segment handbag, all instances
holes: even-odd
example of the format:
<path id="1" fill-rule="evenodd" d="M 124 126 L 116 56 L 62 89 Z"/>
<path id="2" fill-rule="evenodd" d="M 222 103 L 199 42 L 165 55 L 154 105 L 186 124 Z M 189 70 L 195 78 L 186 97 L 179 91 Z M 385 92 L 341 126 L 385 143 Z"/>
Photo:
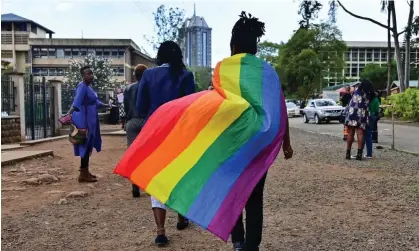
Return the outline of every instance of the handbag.
<path id="1" fill-rule="evenodd" d="M 85 101 L 85 115 L 86 129 L 82 129 L 78 128 L 73 124 L 71 124 L 70 132 L 69 136 L 69 140 L 72 144 L 77 145 L 81 145 L 85 144 L 88 137 L 88 133 L 87 114 L 88 105 L 87 102 L 87 98 Z"/>
<path id="2" fill-rule="evenodd" d="M 59 122 L 63 125 L 71 125 L 72 123 L 72 119 L 71 114 L 68 114 L 64 116 L 59 119 Z"/>

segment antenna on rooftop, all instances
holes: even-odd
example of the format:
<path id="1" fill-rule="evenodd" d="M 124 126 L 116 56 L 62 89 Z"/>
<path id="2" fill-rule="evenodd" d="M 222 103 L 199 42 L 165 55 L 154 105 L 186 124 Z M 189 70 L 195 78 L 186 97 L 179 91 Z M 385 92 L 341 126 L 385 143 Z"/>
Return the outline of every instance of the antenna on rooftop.
<path id="1" fill-rule="evenodd" d="M 194 15 L 192 16 L 196 16 L 196 5 L 194 1 Z"/>

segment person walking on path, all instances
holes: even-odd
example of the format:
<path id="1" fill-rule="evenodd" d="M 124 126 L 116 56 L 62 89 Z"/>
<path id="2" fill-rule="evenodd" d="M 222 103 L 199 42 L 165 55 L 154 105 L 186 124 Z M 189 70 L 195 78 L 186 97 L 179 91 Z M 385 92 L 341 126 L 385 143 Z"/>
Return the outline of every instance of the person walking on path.
<path id="1" fill-rule="evenodd" d="M 148 119 L 159 107 L 168 102 L 194 93 L 195 91 L 195 85 L 193 73 L 186 70 L 186 66 L 184 65 L 182 53 L 180 48 L 174 41 L 165 41 L 160 46 L 157 53 L 156 63 L 159 67 L 144 71 L 141 81 L 138 88 L 138 94 L 136 102 L 136 107 L 140 114 L 146 114 Z M 155 220 L 157 227 L 157 236 L 154 242 L 159 246 L 165 246 L 168 242 L 165 230 L 166 206 L 155 198 L 151 196 L 151 202 Z M 178 214 L 177 230 L 184 230 L 189 224 L 189 220 Z"/>
<path id="2" fill-rule="evenodd" d="M 351 150 L 354 139 L 355 132 L 357 133 L 358 149 L 357 154 L 355 158 L 358 160 L 362 160 L 363 150 L 365 142 L 364 140 L 365 132 L 366 128 L 369 123 L 369 103 L 372 96 L 373 91 L 372 84 L 369 80 L 361 80 L 361 83 L 357 89 L 356 89 L 348 106 L 346 109 L 346 113 L 345 124 L 348 128 L 348 135 L 347 144 L 346 159 L 351 160 Z"/>
<path id="3" fill-rule="evenodd" d="M 376 129 L 377 119 L 379 114 L 380 104 L 379 100 L 374 91 L 373 90 L 369 96 L 370 101 L 369 104 L 369 121 L 366 129 L 365 142 L 366 149 L 367 151 L 365 156 L 364 157 L 368 159 L 372 159 L 373 145 L 373 132 L 375 127 Z"/>
<path id="4" fill-rule="evenodd" d="M 75 97 L 72 106 L 68 112 L 72 117 L 72 124 L 78 129 L 87 129 L 87 136 L 84 144 L 74 144 L 74 156 L 81 156 L 80 173 L 78 180 L 80 183 L 87 182 L 97 182 L 97 177 L 89 172 L 89 163 L 90 157 L 94 148 L 97 152 L 101 152 L 102 143 L 100 131 L 99 118 L 97 109 L 107 105 L 99 101 L 97 94 L 91 87 L 94 79 L 92 69 L 88 66 L 83 66 L 80 71 L 83 81 L 79 83 L 75 91 Z"/>
<path id="5" fill-rule="evenodd" d="M 343 107 L 347 107 L 348 106 L 352 96 L 351 93 L 351 88 L 348 84 L 346 87 L 345 85 L 345 92 L 342 96 L 341 98 L 341 102 Z M 348 129 L 346 125 L 344 125 L 344 130 L 343 135 L 344 133 L 343 140 L 346 141 L 347 139 L 348 133 Z"/>
<path id="6" fill-rule="evenodd" d="M 124 105 L 126 120 L 126 125 L 125 130 L 126 128 L 127 143 L 128 147 L 130 146 L 140 132 L 145 122 L 145 117 L 146 119 L 147 114 L 141 114 L 137 108 L 136 110 L 135 104 L 136 106 L 138 88 L 144 71 L 148 68 L 144 65 L 140 64 L 135 67 L 134 71 L 135 77 L 137 81 L 131 84 L 125 88 L 123 96 L 124 96 Z M 132 183 L 132 194 L 134 198 L 140 197 L 140 190 L 138 186 Z"/>
<path id="7" fill-rule="evenodd" d="M 246 214 L 246 229 L 244 228 L 242 215 L 240 215 L 238 220 L 231 233 L 233 245 L 235 251 L 258 251 L 262 239 L 263 219 L 263 195 L 266 177 L 266 173 L 257 184 L 250 196 L 245 206 Z M 233 27 L 231 41 L 230 40 L 231 55 L 246 53 L 253 55 L 256 55 L 257 51 L 257 45 L 261 36 L 265 33 L 264 23 L 261 22 L 256 18 L 249 15 L 249 17 L 243 12 L 239 19 Z M 283 147 L 285 158 L 288 159 L 292 157 L 293 151 L 290 142 L 288 119 L 286 125 L 286 130 L 283 142 Z"/>

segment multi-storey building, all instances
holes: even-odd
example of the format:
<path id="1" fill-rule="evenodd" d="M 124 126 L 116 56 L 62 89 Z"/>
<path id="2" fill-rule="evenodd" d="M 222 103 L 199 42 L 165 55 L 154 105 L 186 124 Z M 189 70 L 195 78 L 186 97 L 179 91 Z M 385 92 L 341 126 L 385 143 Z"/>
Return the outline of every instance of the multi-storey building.
<path id="1" fill-rule="evenodd" d="M 346 65 L 342 72 L 342 76 L 329 76 L 327 79 L 331 80 L 336 79 L 340 79 L 344 78 L 350 81 L 356 81 L 360 79 L 360 74 L 367 64 L 373 63 L 385 66 L 387 63 L 388 52 L 387 47 L 387 42 L 358 41 L 347 41 L 346 43 L 348 49 L 344 56 L 346 63 Z M 412 48 L 410 55 L 410 59 L 417 67 L 419 56 L 419 48 Z M 391 43 L 392 49 L 390 56 L 393 61 L 395 58 L 394 43 Z M 330 82 L 329 86 L 335 85 L 335 82 Z"/>
<path id="2" fill-rule="evenodd" d="M 68 68 L 71 59 L 81 59 L 89 54 L 110 59 L 115 75 L 115 81 L 120 82 L 131 82 L 133 79 L 133 68 L 138 64 L 144 64 L 150 67 L 154 64 L 154 60 L 141 52 L 140 48 L 130 39 L 73 39 L 51 38 L 54 32 L 42 26 L 31 20 L 12 14 L 5 14 L 0 17 L 2 22 L 1 41 L 2 48 L 1 53 L 1 60 L 9 63 L 16 71 L 21 72 L 32 73 L 35 78 L 42 77 L 64 81 L 64 73 Z"/>
<path id="3" fill-rule="evenodd" d="M 194 15 L 186 20 L 183 26 L 183 36 L 180 42 L 180 45 L 183 52 L 184 60 L 186 65 L 190 67 L 211 67 L 211 37 L 212 29 L 208 25 L 203 17 L 197 16 L 194 10 Z"/>

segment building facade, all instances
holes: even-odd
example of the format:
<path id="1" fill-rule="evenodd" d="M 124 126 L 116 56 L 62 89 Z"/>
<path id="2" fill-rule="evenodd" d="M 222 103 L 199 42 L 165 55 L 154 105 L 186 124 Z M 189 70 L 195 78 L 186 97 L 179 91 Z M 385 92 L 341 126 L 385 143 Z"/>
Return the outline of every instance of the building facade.
<path id="1" fill-rule="evenodd" d="M 335 79 L 340 79 L 344 78 L 350 81 L 358 81 L 360 78 L 360 74 L 367 64 L 373 63 L 378 64 L 383 66 L 383 67 L 387 65 L 387 57 L 390 56 L 391 60 L 395 60 L 395 48 L 394 43 L 391 44 L 392 48 L 390 55 L 388 53 L 387 46 L 387 42 L 359 41 L 347 41 L 346 44 L 348 49 L 344 56 L 345 61 L 346 65 L 342 72 L 342 76 L 330 76 L 326 78 L 332 81 Z M 410 55 L 410 59 L 413 64 L 417 67 L 419 62 L 419 48 L 412 48 Z M 330 86 L 337 84 L 336 82 L 330 82 L 329 85 Z M 402 52 L 403 55 L 403 49 Z"/>
<path id="2" fill-rule="evenodd" d="M 212 29 L 208 25 L 203 17 L 196 16 L 195 10 L 194 15 L 186 20 L 183 26 L 181 31 L 182 37 L 180 44 L 183 54 L 184 60 L 186 65 L 193 68 L 198 67 L 211 67 L 212 43 Z"/>
<path id="3" fill-rule="evenodd" d="M 133 81 L 133 69 L 138 64 L 144 64 L 151 68 L 154 64 L 154 60 L 147 55 L 143 54 L 138 46 L 130 39 L 73 39 L 51 38 L 54 32 L 42 26 L 31 20 L 12 14 L 4 14 L 1 18 L 2 22 L 1 39 L 1 57 L 2 61 L 9 62 L 14 71 L 33 74 L 35 78 L 40 78 L 44 77 L 48 80 L 56 80 L 65 81 L 64 75 L 69 66 L 71 59 L 82 59 L 89 54 L 110 59 L 115 76 L 115 82 L 129 82 Z"/>

